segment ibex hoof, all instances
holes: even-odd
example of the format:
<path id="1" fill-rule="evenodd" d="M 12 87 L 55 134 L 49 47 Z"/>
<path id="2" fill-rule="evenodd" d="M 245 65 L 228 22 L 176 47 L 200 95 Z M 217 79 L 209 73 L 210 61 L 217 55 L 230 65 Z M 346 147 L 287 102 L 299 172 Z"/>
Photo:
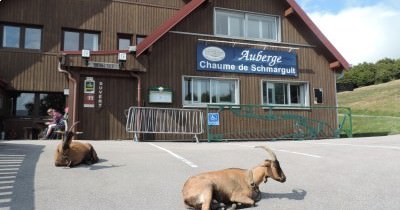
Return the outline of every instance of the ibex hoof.
<path id="1" fill-rule="evenodd" d="M 226 210 L 236 210 L 237 206 L 236 202 L 235 204 L 234 202 L 231 207 Z M 239 204 L 240 206 L 240 203 Z"/>

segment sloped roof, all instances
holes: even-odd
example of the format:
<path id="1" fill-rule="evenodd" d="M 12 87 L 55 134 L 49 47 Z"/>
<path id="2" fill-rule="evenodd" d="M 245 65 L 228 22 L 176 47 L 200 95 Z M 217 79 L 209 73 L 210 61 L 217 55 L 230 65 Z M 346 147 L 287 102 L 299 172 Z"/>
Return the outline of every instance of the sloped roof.
<path id="1" fill-rule="evenodd" d="M 192 0 L 181 9 L 174 15 L 169 19 L 161 25 L 153 32 L 149 35 L 137 45 L 136 54 L 137 58 L 139 56 L 152 45 L 159 39 L 176 25 L 204 2 L 207 0 Z"/>
<path id="2" fill-rule="evenodd" d="M 350 67 L 349 63 L 346 60 L 332 44 L 319 29 L 308 16 L 301 7 L 297 4 L 295 0 L 286 0 L 287 2 L 294 10 L 305 23 L 308 27 L 317 37 L 322 43 L 339 62 L 344 69 L 349 69 Z"/>
<path id="3" fill-rule="evenodd" d="M 169 19 L 161 25 L 152 33 L 148 36 L 139 44 L 137 46 L 136 56 L 138 57 L 156 42 L 164 35 L 186 17 L 192 12 L 197 9 L 200 5 L 207 0 L 192 0 L 181 9 L 174 15 Z M 346 60 L 332 44 L 323 34 L 308 16 L 301 7 L 297 4 L 295 0 L 285 0 L 295 12 L 304 22 L 307 26 L 315 35 L 328 50 L 336 59 L 344 69 L 349 69 L 350 67 L 349 63 Z"/>

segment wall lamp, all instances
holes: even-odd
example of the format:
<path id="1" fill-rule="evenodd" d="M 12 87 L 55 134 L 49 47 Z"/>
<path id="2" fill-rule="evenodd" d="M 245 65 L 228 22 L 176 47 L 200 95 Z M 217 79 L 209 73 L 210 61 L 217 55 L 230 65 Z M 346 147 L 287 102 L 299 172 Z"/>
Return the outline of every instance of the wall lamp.
<path id="1" fill-rule="evenodd" d="M 87 50 L 83 49 L 81 55 L 81 56 L 84 60 L 87 67 L 89 61 L 90 55 L 90 50 Z"/>
<path id="2" fill-rule="evenodd" d="M 127 53 L 118 53 L 118 59 L 120 66 L 120 68 L 123 68 L 125 63 L 127 59 Z"/>

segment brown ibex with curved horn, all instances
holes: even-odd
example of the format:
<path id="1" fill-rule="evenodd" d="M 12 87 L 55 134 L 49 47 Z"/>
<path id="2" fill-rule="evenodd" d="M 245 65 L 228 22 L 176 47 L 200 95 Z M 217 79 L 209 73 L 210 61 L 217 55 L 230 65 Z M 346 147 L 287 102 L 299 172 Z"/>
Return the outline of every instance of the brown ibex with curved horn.
<path id="1" fill-rule="evenodd" d="M 282 182 L 286 182 L 286 176 L 282 170 L 274 152 L 268 147 L 262 146 L 258 146 L 255 148 L 261 148 L 267 151 L 271 155 L 271 160 L 267 160 L 255 167 L 249 170 L 236 168 L 231 168 L 222 170 L 203 173 L 190 177 L 185 183 L 182 190 L 183 200 L 187 207 L 204 210 L 214 209 L 215 206 L 211 204 L 217 204 L 219 208 L 225 204 L 231 204 L 230 209 L 236 209 L 237 204 L 243 204 L 249 206 L 254 206 L 256 202 L 261 199 L 261 194 L 258 187 L 263 181 L 266 182 L 269 177 L 277 181 Z"/>
<path id="2" fill-rule="evenodd" d="M 78 165 L 82 163 L 88 164 L 92 164 L 97 163 L 99 159 L 95 150 L 92 145 L 88 143 L 84 143 L 77 141 L 72 141 L 72 137 L 80 133 L 81 132 L 76 132 L 76 133 L 71 130 L 80 122 L 76 122 L 68 129 L 66 124 L 65 132 L 61 132 L 62 134 L 62 143 L 58 144 L 57 149 L 55 155 L 55 166 L 63 166 L 72 167 Z"/>

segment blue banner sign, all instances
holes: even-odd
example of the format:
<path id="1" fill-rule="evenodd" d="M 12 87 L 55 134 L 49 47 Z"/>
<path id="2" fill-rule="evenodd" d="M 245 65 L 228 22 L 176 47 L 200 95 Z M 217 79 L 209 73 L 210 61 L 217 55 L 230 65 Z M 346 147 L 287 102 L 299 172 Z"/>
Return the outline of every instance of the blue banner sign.
<path id="1" fill-rule="evenodd" d="M 225 72 L 238 73 L 259 74 L 298 77 L 297 58 L 297 54 L 290 52 L 265 50 L 250 48 L 229 47 L 225 46 L 219 46 L 202 43 L 197 43 L 197 70 L 202 71 L 210 71 Z"/>

